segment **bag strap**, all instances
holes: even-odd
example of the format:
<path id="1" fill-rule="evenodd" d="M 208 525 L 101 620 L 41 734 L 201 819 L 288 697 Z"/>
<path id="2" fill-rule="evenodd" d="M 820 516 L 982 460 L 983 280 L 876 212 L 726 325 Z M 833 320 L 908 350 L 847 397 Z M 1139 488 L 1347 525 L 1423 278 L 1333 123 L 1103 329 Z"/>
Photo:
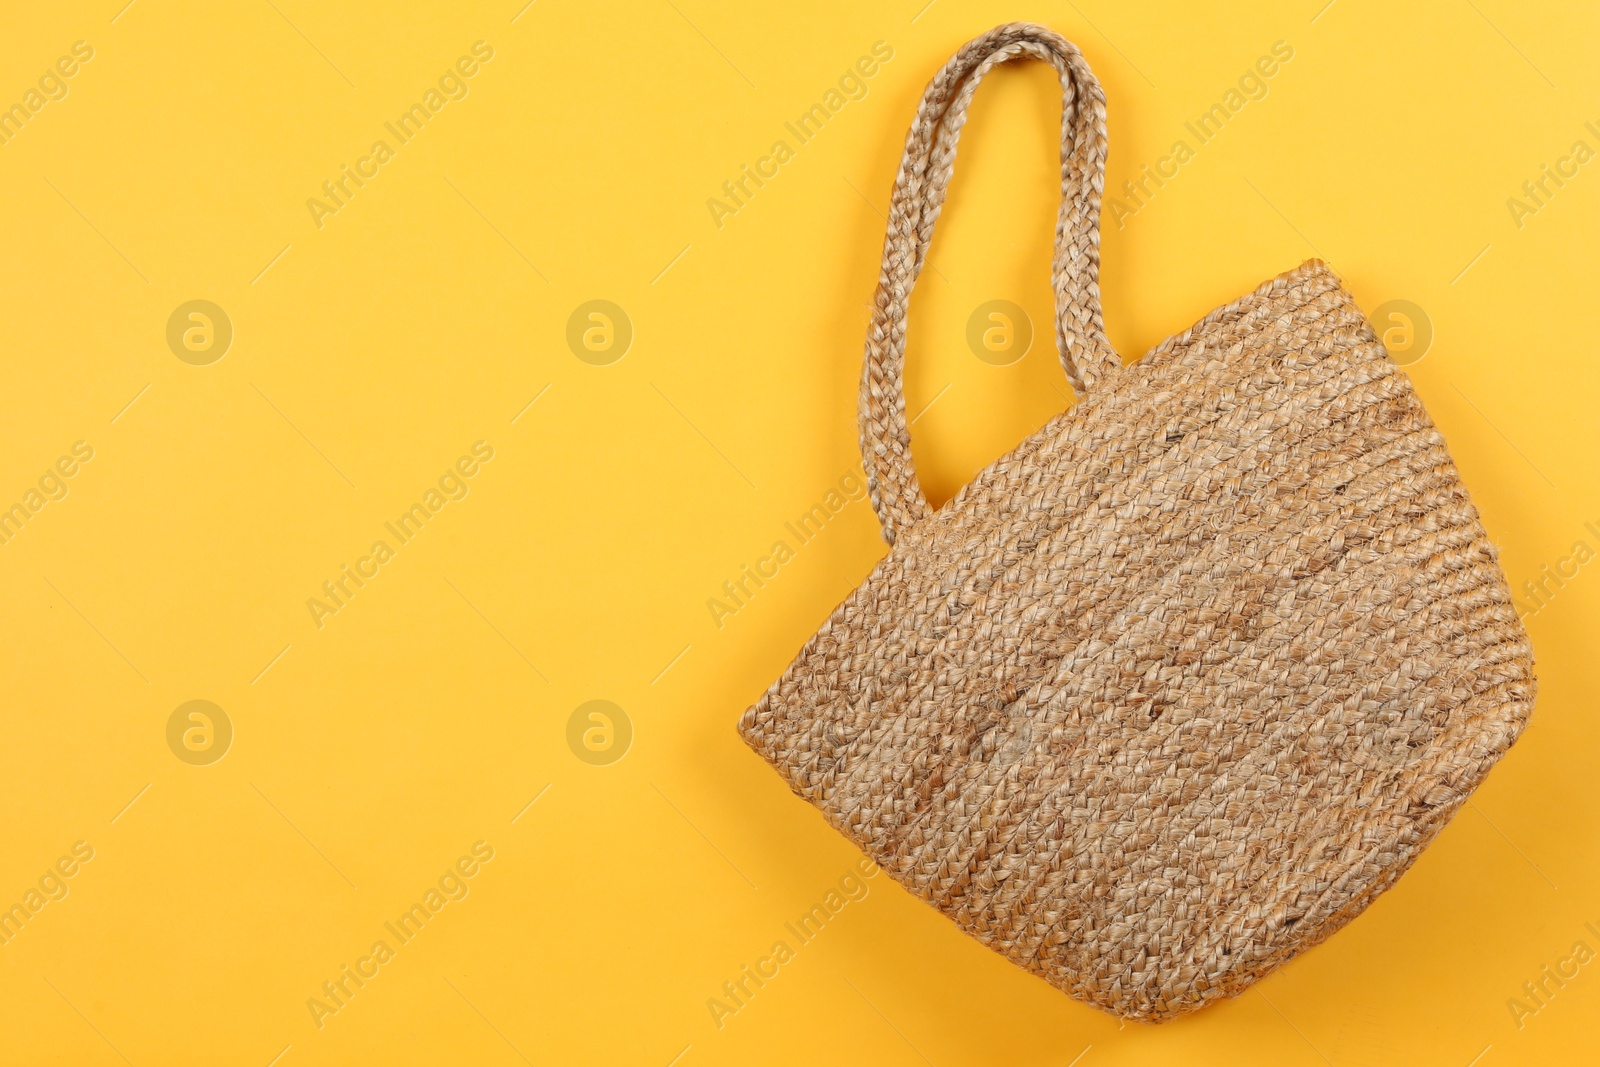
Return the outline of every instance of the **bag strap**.
<path id="1" fill-rule="evenodd" d="M 955 153 L 971 99 L 982 78 L 995 66 L 1025 56 L 1048 61 L 1059 73 L 1063 91 L 1061 198 L 1051 272 L 1056 296 L 1056 344 L 1069 381 L 1079 397 L 1122 368 L 1121 361 L 1105 337 L 1099 293 L 1099 216 L 1107 147 L 1104 94 L 1078 48 L 1053 31 L 1034 24 L 1016 23 L 1000 26 L 963 46 L 927 85 L 909 134 L 892 195 L 878 287 L 866 345 L 859 411 L 862 454 L 871 498 L 887 542 L 893 545 L 896 532 L 931 514 L 913 466 L 903 387 L 906 316 L 910 295 L 924 264 L 953 169 Z"/>

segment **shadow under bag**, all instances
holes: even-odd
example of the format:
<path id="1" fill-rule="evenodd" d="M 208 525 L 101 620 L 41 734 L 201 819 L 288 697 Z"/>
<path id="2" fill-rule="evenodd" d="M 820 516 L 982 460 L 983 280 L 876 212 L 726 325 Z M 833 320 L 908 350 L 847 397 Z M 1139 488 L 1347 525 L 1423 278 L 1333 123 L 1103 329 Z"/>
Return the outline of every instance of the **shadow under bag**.
<path id="1" fill-rule="evenodd" d="M 1098 221 L 1106 151 L 1104 96 L 1077 48 L 1045 27 L 1013 23 L 966 44 L 929 84 L 912 125 L 894 191 L 861 388 L 861 444 L 872 500 L 891 550 L 738 725 L 743 738 L 835 826 L 906 887 L 991 948 L 1081 1000 L 1123 1017 L 1166 1020 L 1238 992 L 1351 920 L 1403 873 L 1525 728 L 1535 695 L 1531 648 L 1476 510 L 1421 402 L 1333 271 L 1315 260 L 1265 283 L 1124 367 L 1104 336 L 1098 290 Z M 937 512 L 926 503 L 913 467 L 902 386 L 907 301 L 925 260 L 973 90 L 993 66 L 1024 56 L 1049 62 L 1063 81 L 1063 195 L 1053 263 L 1059 354 L 1080 401 L 987 468 Z"/>

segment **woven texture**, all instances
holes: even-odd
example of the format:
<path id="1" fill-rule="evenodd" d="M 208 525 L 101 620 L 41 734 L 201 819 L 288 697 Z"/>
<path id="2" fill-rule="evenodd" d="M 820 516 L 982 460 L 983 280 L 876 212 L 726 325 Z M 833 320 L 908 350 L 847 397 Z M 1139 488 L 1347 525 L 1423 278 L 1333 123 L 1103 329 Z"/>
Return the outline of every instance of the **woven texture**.
<path id="1" fill-rule="evenodd" d="M 741 735 L 806 800 L 905 886 L 993 949 L 1080 999 L 1122 1016 L 1164 1020 L 1237 992 L 1352 919 L 1406 869 L 1524 729 L 1534 701 L 1533 656 L 1494 553 L 1437 430 L 1334 273 L 1313 260 L 1214 312 L 1124 370 L 1103 337 L 1096 284 L 1099 198 L 1105 153 L 1103 97 L 1076 48 L 1045 28 L 1004 25 L 965 47 L 930 83 L 911 132 L 896 187 L 862 385 L 862 451 L 890 552 L 740 723 Z M 993 64 L 1021 56 L 1046 59 L 1063 75 L 1063 200 L 1055 265 L 1060 353 L 1081 400 L 988 468 L 936 513 L 924 501 L 912 468 L 901 385 L 906 300 L 925 256 L 972 88 Z"/>

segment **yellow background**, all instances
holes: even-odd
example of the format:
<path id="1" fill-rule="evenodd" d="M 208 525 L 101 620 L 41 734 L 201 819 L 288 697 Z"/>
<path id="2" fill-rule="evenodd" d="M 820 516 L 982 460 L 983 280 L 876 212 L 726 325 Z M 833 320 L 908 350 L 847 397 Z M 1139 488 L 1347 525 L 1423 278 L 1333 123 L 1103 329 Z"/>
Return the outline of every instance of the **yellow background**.
<path id="1" fill-rule="evenodd" d="M 1278 40 L 1295 58 L 1141 212 L 1104 232 L 1106 320 L 1125 359 L 1312 254 L 1338 268 L 1365 308 L 1404 298 L 1426 309 L 1436 337 L 1413 372 L 1519 588 L 1600 526 L 1593 249 L 1600 238 L 1600 163 L 1590 163 L 1519 228 L 1505 202 L 1600 122 L 1594 10 L 1490 0 L 1194 5 L 926 0 L 765 5 L 707 0 L 420 5 L 107 0 L 8 6 L 0 49 L 0 106 L 15 102 L 79 39 L 96 54 L 0 153 L 0 506 L 10 507 L 79 439 L 96 454 L 0 553 L 3 623 L 0 906 L 19 899 L 78 840 L 96 854 L 0 953 L 0 1061 L 9 1064 L 891 1064 L 1550 1064 L 1592 1060 L 1600 1007 L 1600 963 L 1586 966 L 1521 1026 L 1506 1003 L 1600 924 L 1593 702 L 1600 568 L 1582 569 L 1531 620 L 1542 693 L 1531 730 L 1411 872 L 1353 925 L 1236 1000 L 1167 1026 L 1121 1025 L 995 957 L 881 875 L 720 1029 L 706 1004 L 846 874 L 859 855 L 739 743 L 733 724 L 882 552 L 870 506 L 854 502 L 720 629 L 705 604 L 857 464 L 855 384 L 890 183 L 922 84 L 959 44 L 1002 20 L 1041 20 L 1081 44 L 1110 98 L 1111 189 L 1156 160 Z M 1009 298 L 1046 324 L 1058 89 L 1038 65 L 998 71 L 977 97 L 930 270 L 914 304 L 909 382 L 918 460 L 936 503 L 1069 401 L 1045 330 L 1019 364 L 997 369 L 966 349 L 965 319 L 980 302 Z M 479 439 L 496 451 L 455 501 L 320 630 L 305 605 Z M 494 60 L 320 230 L 305 205 L 480 39 Z M 855 100 L 720 229 L 705 204 L 880 40 L 895 51 Z M 480 839 L 495 859 L 320 1030 L 306 1005 Z M 223 707 L 236 733 L 222 761 L 191 767 L 167 748 L 167 717 L 191 698 Z M 624 307 L 635 333 L 624 359 L 593 367 L 566 347 L 567 316 L 591 298 Z M 591 698 L 616 702 L 635 730 L 625 759 L 593 767 L 567 748 L 567 717 Z M 164 338 L 174 308 L 214 300 L 233 322 L 233 347 L 209 367 L 180 362 Z"/>

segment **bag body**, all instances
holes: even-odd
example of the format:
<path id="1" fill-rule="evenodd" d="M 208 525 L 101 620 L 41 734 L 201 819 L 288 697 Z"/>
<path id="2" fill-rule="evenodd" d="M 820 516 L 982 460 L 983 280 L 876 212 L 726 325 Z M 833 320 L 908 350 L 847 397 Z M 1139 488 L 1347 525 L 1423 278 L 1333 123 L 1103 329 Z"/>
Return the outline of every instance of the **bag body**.
<path id="1" fill-rule="evenodd" d="M 1125 368 L 1104 338 L 1098 295 L 1098 212 L 1105 156 L 1104 97 L 1076 48 L 1046 28 L 1013 23 L 968 43 L 930 83 L 913 124 L 895 190 L 862 382 L 862 449 L 871 495 L 891 550 L 738 725 L 742 736 L 804 798 L 898 881 L 987 945 L 1081 1000 L 1123 1017 L 1164 1020 L 1238 992 L 1353 918 L 1402 874 L 1525 728 L 1535 696 L 1532 651 L 1477 513 L 1416 393 L 1331 269 L 1313 260 L 1217 310 Z M 902 388 L 906 303 L 924 261 L 973 89 L 991 67 L 1023 55 L 1051 62 L 1063 78 L 1063 196 L 1054 266 L 1058 347 L 1080 401 L 990 466 L 936 513 L 927 506 L 912 467 Z"/>

